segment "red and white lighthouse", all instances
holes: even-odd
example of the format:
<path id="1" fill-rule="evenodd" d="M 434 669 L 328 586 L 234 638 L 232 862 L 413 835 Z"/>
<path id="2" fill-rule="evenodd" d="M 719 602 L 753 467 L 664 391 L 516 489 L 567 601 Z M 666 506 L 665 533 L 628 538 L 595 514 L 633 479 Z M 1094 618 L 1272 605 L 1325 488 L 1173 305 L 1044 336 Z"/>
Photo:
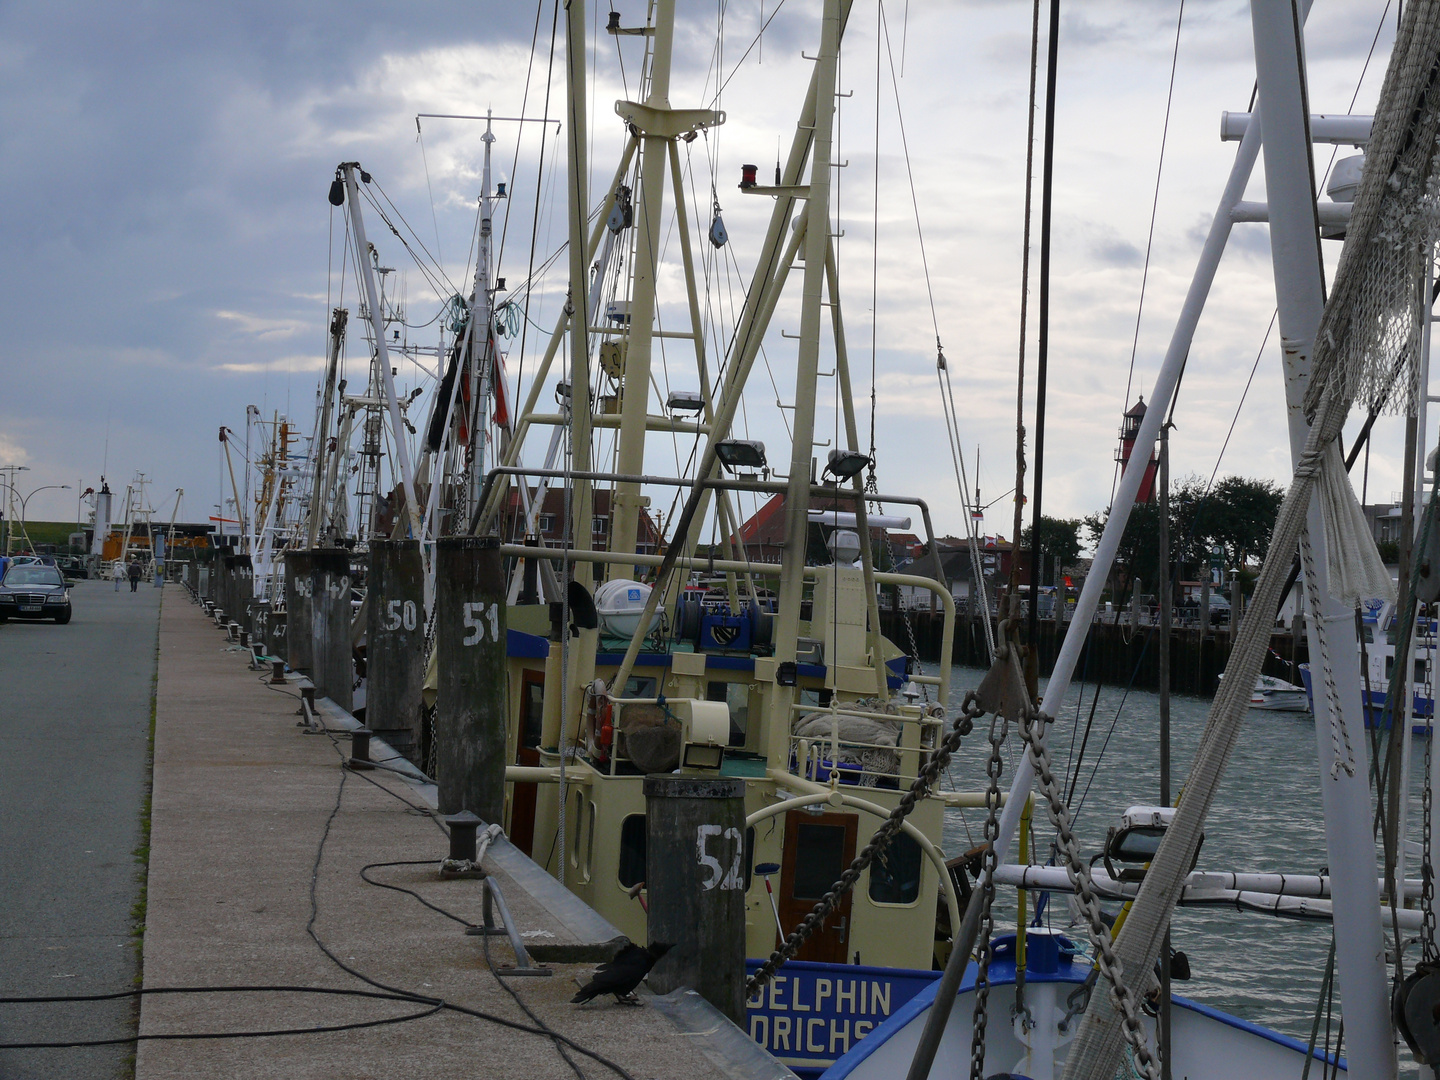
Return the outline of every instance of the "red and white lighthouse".
<path id="1" fill-rule="evenodd" d="M 1125 414 L 1120 434 L 1120 446 L 1115 459 L 1121 464 L 1122 476 L 1129 467 L 1137 436 L 1146 411 L 1144 400 L 1142 396 Z M 1158 448 L 1152 446 L 1146 456 L 1145 470 L 1136 499 L 1139 503 L 1150 503 L 1154 497 L 1155 478 L 1158 464 Z"/>

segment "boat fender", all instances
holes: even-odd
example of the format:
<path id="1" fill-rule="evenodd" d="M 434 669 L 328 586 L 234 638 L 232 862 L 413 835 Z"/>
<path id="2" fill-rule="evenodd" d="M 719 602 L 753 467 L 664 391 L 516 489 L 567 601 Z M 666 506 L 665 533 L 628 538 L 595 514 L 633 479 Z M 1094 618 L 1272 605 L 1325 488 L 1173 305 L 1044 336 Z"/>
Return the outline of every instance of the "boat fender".
<path id="1" fill-rule="evenodd" d="M 614 730 L 613 725 L 613 703 L 606 697 L 599 709 L 599 727 L 598 744 L 607 755 L 613 741 Z"/>

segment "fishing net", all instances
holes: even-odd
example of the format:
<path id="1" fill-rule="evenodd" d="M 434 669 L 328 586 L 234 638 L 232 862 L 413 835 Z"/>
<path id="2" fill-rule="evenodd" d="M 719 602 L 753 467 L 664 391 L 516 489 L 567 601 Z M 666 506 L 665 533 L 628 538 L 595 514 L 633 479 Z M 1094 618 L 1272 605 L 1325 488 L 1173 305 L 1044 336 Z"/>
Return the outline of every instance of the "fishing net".
<path id="1" fill-rule="evenodd" d="M 1302 535 L 1313 497 L 1319 497 L 1327 518 L 1326 543 L 1336 593 L 1354 594 L 1374 572 L 1364 548 L 1370 536 L 1350 510 L 1354 500 L 1335 443 L 1354 400 L 1396 409 L 1414 407 L 1417 364 L 1428 303 L 1424 285 L 1437 234 L 1436 135 L 1440 120 L 1440 0 L 1414 0 L 1407 4 L 1374 119 L 1368 153 L 1335 279 L 1313 346 L 1311 382 L 1304 403 L 1312 428 L 1277 520 L 1250 612 L 1241 626 L 1174 819 L 1158 851 L 1115 946 L 1130 991 L 1143 991 L 1201 834 L 1205 818 L 1237 739 L 1269 641 L 1271 618 Z M 1126 1038 L 1111 994 L 1096 994 L 1066 1063 L 1065 1078 L 1113 1077 L 1121 1064 Z M 1338 744 L 1345 718 L 1331 715 L 1337 765 L 1343 761 Z M 1354 663 L 1353 654 L 1343 648 L 1337 655 L 1340 663 Z"/>

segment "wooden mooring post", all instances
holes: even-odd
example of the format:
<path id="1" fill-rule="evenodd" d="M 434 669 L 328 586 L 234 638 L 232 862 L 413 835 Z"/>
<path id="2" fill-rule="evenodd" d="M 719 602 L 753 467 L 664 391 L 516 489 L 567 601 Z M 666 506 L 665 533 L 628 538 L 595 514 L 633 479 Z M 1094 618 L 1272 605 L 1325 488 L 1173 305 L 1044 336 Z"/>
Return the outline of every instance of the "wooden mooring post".
<path id="1" fill-rule="evenodd" d="M 352 620 L 350 551 L 339 548 L 318 548 L 311 551 L 311 583 L 313 672 L 311 677 L 318 696 L 328 697 L 347 712 L 352 708 L 354 671 L 351 631 Z"/>
<path id="2" fill-rule="evenodd" d="M 311 629 L 313 618 L 311 570 L 312 550 L 290 549 L 285 554 L 286 644 L 285 654 L 290 669 L 309 675 L 313 670 L 313 646 Z"/>
<path id="3" fill-rule="evenodd" d="M 745 1013 L 745 783 L 743 779 L 714 776 L 650 775 L 642 783 L 646 799 L 646 888 L 648 895 L 648 935 L 651 943 L 665 942 L 673 946 L 650 973 L 647 984 L 660 995 L 685 985 L 693 989 L 733 1021 L 743 1026 Z"/>
<path id="4" fill-rule="evenodd" d="M 425 610 L 424 605 L 424 569 L 419 544 L 417 540 L 372 540 L 369 551 L 366 671 L 367 683 L 365 725 L 413 762 L 418 748 L 418 734 L 424 673 Z"/>
<path id="5" fill-rule="evenodd" d="M 506 740 L 506 592 L 499 540 L 492 537 L 446 537 L 436 543 L 436 644 L 439 676 L 435 724 L 435 753 L 439 811 L 447 815 L 469 810 L 488 823 L 504 823 Z"/>

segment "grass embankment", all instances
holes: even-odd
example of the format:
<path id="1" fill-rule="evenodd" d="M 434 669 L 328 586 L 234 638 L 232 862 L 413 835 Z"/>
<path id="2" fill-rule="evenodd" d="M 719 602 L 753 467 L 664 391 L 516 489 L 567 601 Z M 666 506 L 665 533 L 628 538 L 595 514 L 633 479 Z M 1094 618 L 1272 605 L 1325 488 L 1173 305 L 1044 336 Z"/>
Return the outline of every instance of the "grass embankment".
<path id="1" fill-rule="evenodd" d="M 73 522 L 48 522 L 26 521 L 25 526 L 25 533 L 33 544 L 49 544 L 64 545 L 68 543 L 70 534 L 78 530 Z M 17 539 L 19 535 L 19 520 L 12 522 Z"/>

